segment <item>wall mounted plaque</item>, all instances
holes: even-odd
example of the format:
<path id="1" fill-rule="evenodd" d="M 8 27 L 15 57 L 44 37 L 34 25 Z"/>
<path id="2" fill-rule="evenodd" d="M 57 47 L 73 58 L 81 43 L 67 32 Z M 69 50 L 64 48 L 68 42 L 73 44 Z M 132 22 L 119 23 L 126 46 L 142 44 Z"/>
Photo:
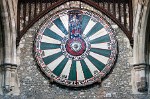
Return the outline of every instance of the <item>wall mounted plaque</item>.
<path id="1" fill-rule="evenodd" d="M 96 14 L 93 12 L 85 10 L 73 9 L 69 9 L 71 10 L 64 10 L 57 13 L 52 16 L 43 24 L 39 30 L 35 39 L 34 49 L 35 53 L 35 57 L 40 67 L 45 74 L 56 82 L 67 86 L 77 87 L 89 85 L 101 80 L 110 70 L 114 64 L 115 58 L 116 60 L 117 48 L 117 43 L 114 34 L 114 32 L 106 20 L 101 17 L 101 16 Z"/>

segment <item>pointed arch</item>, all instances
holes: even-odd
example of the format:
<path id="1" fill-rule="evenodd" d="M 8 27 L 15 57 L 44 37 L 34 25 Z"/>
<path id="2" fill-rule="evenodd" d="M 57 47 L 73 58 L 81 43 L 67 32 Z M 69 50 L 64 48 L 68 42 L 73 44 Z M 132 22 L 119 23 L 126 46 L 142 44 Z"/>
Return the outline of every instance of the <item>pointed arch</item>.
<path id="1" fill-rule="evenodd" d="M 81 3 L 81 2 L 93 7 L 101 12 L 107 16 L 117 24 L 124 32 L 131 42 L 133 41 L 132 34 L 133 23 L 132 6 L 132 1 L 130 0 L 102 0 L 98 1 L 92 0 L 54 0 L 50 1 L 44 0 L 40 0 L 40 2 L 34 2 L 37 0 L 19 0 L 18 5 L 18 21 L 17 25 L 18 29 L 17 46 L 19 43 L 21 38 L 32 25 L 46 14 L 57 7 L 66 3 L 66 2 L 75 1 L 79 1 Z M 36 10 L 37 9 L 34 9 L 34 13 L 33 18 L 32 20 L 30 16 L 31 8 L 31 2 L 33 6 L 34 4 L 34 8 L 38 8 L 37 7 L 37 4 L 40 4 L 39 8 L 40 12 L 39 14 Z M 23 25 L 23 29 L 20 29 L 20 11 L 21 7 L 20 4 L 22 4 L 23 8 L 23 21 L 24 21 Z M 27 23 L 26 19 L 27 13 L 26 14 L 27 8 L 26 10 L 27 4 L 30 4 L 28 5 L 29 13 L 29 19 Z M 42 11 L 42 6 L 40 6 L 46 3 L 44 11 L 43 9 Z M 112 5 L 112 7 L 113 11 L 111 13 L 110 9 L 110 5 Z M 105 4 L 108 4 L 107 10 L 106 8 Z M 123 9 L 121 11 L 120 9 L 122 5 L 123 7 Z M 122 18 L 124 18 L 124 20 L 122 23 Z M 117 19 L 117 14 L 115 13 L 118 13 L 118 17 Z M 130 23 L 127 25 L 128 21 Z M 50 4 L 50 6 L 46 5 L 49 4 Z M 127 11 L 126 9 L 128 9 L 128 13 Z M 126 17 L 129 16 L 129 18 Z M 118 6 L 117 8 L 115 7 Z M 81 6 L 80 4 L 80 8 Z M 128 19 L 130 20 L 127 20 Z"/>

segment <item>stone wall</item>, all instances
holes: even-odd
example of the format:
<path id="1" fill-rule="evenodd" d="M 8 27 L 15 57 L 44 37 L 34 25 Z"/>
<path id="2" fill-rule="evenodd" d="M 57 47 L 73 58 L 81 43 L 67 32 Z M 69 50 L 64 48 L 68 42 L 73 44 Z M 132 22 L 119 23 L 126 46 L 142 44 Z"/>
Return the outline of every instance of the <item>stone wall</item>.
<path id="1" fill-rule="evenodd" d="M 118 28 L 115 29 L 119 47 L 118 50 L 118 56 L 116 64 L 114 68 L 110 74 L 103 81 L 101 84 L 95 84 L 86 88 L 76 89 L 66 88 L 57 84 L 50 84 L 48 79 L 40 70 L 35 61 L 33 57 L 33 43 L 36 31 L 38 29 L 37 22 L 27 33 L 22 39 L 20 43 L 18 50 L 20 50 L 19 56 L 20 58 L 20 66 L 18 69 L 18 73 L 20 80 L 20 88 L 21 94 L 20 96 L 28 99 L 32 99 L 33 97 L 37 99 L 51 99 L 55 98 L 58 99 L 62 99 L 63 96 L 65 98 L 63 99 L 80 98 L 93 98 L 108 97 L 112 98 L 112 97 L 120 99 L 131 99 L 132 95 L 131 86 L 131 74 L 130 72 L 132 67 L 130 66 L 130 62 L 129 60 L 131 56 L 132 58 L 132 51 L 129 45 L 129 43 L 126 37 L 120 29 Z"/>
<path id="2" fill-rule="evenodd" d="M 73 7 L 79 7 L 79 2 L 71 2 L 63 5 L 57 8 L 50 12 L 33 25 L 22 38 L 19 46 L 17 50 L 19 68 L 18 66 L 18 73 L 20 85 L 20 94 L 19 96 L 9 97 L 16 99 L 68 99 L 108 99 L 136 99 L 134 95 L 132 94 L 131 79 L 131 73 L 132 65 L 131 67 L 132 61 L 132 56 L 133 52 L 128 39 L 120 28 L 113 22 L 107 17 L 100 12 L 91 7 L 87 5 L 82 3 L 81 8 L 88 9 L 89 9 L 103 16 L 111 25 L 115 31 L 116 32 L 116 36 L 118 43 L 118 55 L 116 63 L 110 74 L 104 79 L 103 80 L 101 84 L 97 83 L 87 87 L 81 88 L 70 88 L 54 83 L 50 83 L 49 79 L 42 73 L 36 62 L 34 58 L 33 49 L 33 44 L 35 36 L 42 23 L 52 14 L 61 9 L 67 8 L 71 5 Z"/>

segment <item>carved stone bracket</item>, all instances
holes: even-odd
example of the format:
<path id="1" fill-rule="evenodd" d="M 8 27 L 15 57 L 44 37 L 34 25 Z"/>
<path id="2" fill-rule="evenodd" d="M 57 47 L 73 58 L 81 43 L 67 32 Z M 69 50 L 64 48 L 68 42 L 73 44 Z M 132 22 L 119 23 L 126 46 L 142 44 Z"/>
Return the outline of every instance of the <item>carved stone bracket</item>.
<path id="1" fill-rule="evenodd" d="M 7 93 L 12 91 L 12 90 L 14 86 L 15 73 L 17 66 L 17 64 L 6 63 L 2 64 L 0 66 L 4 66 L 2 67 L 5 72 L 4 71 L 3 82 L 3 91 Z"/>
<path id="2" fill-rule="evenodd" d="M 138 82 L 137 83 L 137 87 L 139 92 L 143 92 L 148 91 L 146 79 L 146 77 L 141 77 L 140 80 L 142 81 Z"/>
<path id="3" fill-rule="evenodd" d="M 145 73 L 145 69 L 147 65 L 146 63 L 142 63 L 138 64 L 135 64 L 133 65 L 135 70 L 138 74 L 139 76 L 135 78 L 137 78 L 136 87 L 137 85 L 137 90 L 140 92 L 144 92 L 148 91 L 147 81 L 146 78 Z M 136 74 L 136 76 L 137 76 L 137 75 Z"/>

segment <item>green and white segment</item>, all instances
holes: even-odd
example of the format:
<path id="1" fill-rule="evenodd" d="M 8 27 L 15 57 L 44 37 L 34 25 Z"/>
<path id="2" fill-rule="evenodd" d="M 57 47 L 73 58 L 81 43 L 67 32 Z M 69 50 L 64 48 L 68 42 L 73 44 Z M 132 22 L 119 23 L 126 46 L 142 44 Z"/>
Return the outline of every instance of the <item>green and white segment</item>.
<path id="1" fill-rule="evenodd" d="M 69 86 L 73 86 L 75 87 L 89 85 L 88 79 L 93 79 L 92 84 L 93 83 L 96 82 L 93 78 L 95 77 L 97 71 L 99 74 L 105 67 L 108 63 L 109 59 L 111 55 L 110 42 L 111 44 L 110 36 L 109 34 L 104 27 L 98 20 L 94 21 L 92 17 L 85 14 L 83 14 L 82 19 L 82 31 L 86 38 L 88 38 L 91 45 L 90 52 L 88 56 L 84 59 L 77 61 L 68 59 L 68 58 L 64 56 L 61 50 L 61 43 L 64 37 L 68 36 L 68 28 L 69 30 L 68 23 L 68 15 L 66 14 L 62 14 L 51 22 L 52 21 L 47 21 L 46 25 L 43 25 L 44 31 L 42 31 L 42 38 L 40 42 L 36 41 L 36 42 L 40 43 L 40 50 L 43 52 L 41 56 L 44 63 L 51 73 L 55 75 L 55 78 L 53 78 L 55 81 L 61 84 Z M 70 84 L 62 82 L 61 80 L 57 80 L 56 78 L 65 79 L 66 81 L 73 82 L 83 82 L 87 80 L 88 81 L 83 84 L 79 84 L 75 83 Z M 46 71 L 42 71 L 45 72 L 46 74 Z"/>

